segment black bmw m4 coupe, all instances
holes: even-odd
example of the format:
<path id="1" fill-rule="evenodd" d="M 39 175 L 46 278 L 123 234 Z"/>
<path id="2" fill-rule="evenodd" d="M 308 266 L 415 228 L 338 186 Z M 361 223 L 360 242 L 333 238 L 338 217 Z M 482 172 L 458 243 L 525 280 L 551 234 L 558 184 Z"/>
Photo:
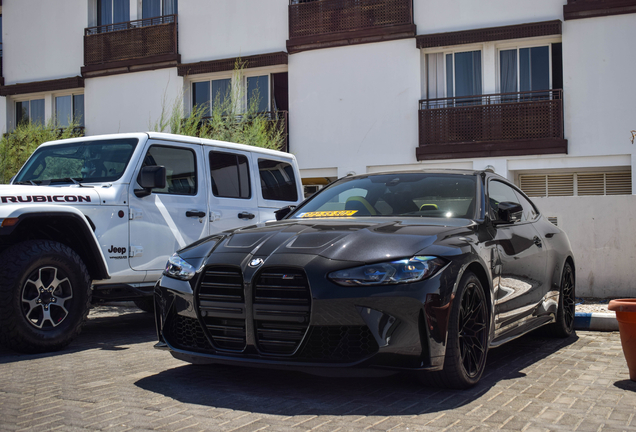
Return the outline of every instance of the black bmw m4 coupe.
<path id="1" fill-rule="evenodd" d="M 484 370 L 488 350 L 544 325 L 548 333 L 563 338 L 574 333 L 575 265 L 567 234 L 551 223 L 523 193 L 504 178 L 486 171 L 439 170 L 433 171 L 379 173 L 342 177 L 296 207 L 281 209 L 276 216 L 280 219 L 207 237 L 173 254 L 155 290 L 155 310 L 159 349 L 168 349 L 174 357 L 193 363 L 216 363 L 301 370 L 318 374 L 361 368 L 388 371 L 412 371 L 425 383 L 452 388 L 466 388 L 477 384 Z"/>

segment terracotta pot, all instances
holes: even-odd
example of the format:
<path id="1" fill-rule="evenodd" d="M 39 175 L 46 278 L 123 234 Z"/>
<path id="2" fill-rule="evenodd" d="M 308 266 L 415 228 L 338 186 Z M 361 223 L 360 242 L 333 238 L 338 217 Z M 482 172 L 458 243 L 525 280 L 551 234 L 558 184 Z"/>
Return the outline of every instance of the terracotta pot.
<path id="1" fill-rule="evenodd" d="M 622 347 L 627 363 L 631 380 L 636 382 L 636 299 L 619 299 L 615 300 L 611 300 L 609 304 L 609 310 L 615 311 L 617 320 L 618 321 Z"/>

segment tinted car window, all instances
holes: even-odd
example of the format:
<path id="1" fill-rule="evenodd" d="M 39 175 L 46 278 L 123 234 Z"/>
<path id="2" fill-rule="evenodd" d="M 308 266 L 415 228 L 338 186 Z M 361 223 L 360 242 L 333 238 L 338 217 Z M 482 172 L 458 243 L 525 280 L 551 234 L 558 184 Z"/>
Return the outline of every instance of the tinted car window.
<path id="1" fill-rule="evenodd" d="M 197 191 L 196 160 L 195 153 L 190 149 L 178 148 L 166 146 L 153 145 L 149 149 L 143 161 L 143 166 L 157 165 L 166 167 L 166 187 L 161 189 L 155 187 L 151 192 L 179 195 L 196 195 Z"/>
<path id="2" fill-rule="evenodd" d="M 538 212 L 532 203 L 527 199 L 518 191 L 515 190 L 515 193 L 518 199 L 518 202 L 522 205 L 523 209 L 522 217 L 521 221 L 530 221 L 534 220 L 538 216 Z"/>
<path id="3" fill-rule="evenodd" d="M 513 188 L 499 181 L 492 180 L 490 181 L 488 190 L 490 211 L 491 218 L 496 219 L 497 217 L 500 202 L 509 202 L 520 203 Z"/>
<path id="4" fill-rule="evenodd" d="M 251 197 L 251 192 L 249 176 L 249 164 L 246 156 L 232 153 L 220 152 L 211 151 L 209 156 L 210 160 L 211 181 L 213 194 L 218 197 L 248 199 Z"/>
<path id="5" fill-rule="evenodd" d="M 263 199 L 285 201 L 296 201 L 298 198 L 296 183 L 293 167 L 288 163 L 279 161 L 263 159 L 259 159 L 258 162 Z"/>

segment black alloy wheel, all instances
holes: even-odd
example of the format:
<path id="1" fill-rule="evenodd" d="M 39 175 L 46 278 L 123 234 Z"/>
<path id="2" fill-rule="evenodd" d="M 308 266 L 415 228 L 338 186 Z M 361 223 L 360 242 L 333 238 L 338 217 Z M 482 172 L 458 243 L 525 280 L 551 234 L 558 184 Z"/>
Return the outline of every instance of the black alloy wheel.
<path id="1" fill-rule="evenodd" d="M 560 288 L 557 314 L 555 322 L 546 326 L 546 331 L 549 336 L 564 338 L 568 337 L 574 333 L 575 303 L 575 276 L 574 271 L 569 262 L 566 262 L 563 269 Z"/>
<path id="2" fill-rule="evenodd" d="M 443 370 L 439 371 L 420 374 L 420 379 L 423 383 L 446 388 L 465 389 L 473 386 L 479 382 L 485 368 L 488 346 L 488 328 L 490 320 L 486 299 L 481 282 L 473 273 L 468 272 L 463 275 L 453 302 L 449 320 L 445 360 Z"/>

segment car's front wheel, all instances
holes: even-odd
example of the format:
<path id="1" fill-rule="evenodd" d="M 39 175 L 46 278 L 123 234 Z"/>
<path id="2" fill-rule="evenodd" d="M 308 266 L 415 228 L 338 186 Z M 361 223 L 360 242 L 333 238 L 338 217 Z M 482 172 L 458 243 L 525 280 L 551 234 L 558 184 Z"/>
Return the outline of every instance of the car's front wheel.
<path id="1" fill-rule="evenodd" d="M 57 242 L 42 240 L 32 240 L 15 245 L 0 253 L 0 343 L 18 352 L 33 353 L 58 350 L 69 344 L 80 332 L 88 313 L 90 300 L 90 282 L 88 272 L 80 257 L 70 248 Z"/>
<path id="2" fill-rule="evenodd" d="M 422 382 L 449 388 L 464 389 L 475 385 L 480 379 L 485 368 L 488 345 L 488 332 L 489 316 L 484 292 L 480 280 L 472 273 L 468 272 L 463 275 L 453 302 L 449 319 L 446 352 L 443 370 L 422 375 Z"/>

